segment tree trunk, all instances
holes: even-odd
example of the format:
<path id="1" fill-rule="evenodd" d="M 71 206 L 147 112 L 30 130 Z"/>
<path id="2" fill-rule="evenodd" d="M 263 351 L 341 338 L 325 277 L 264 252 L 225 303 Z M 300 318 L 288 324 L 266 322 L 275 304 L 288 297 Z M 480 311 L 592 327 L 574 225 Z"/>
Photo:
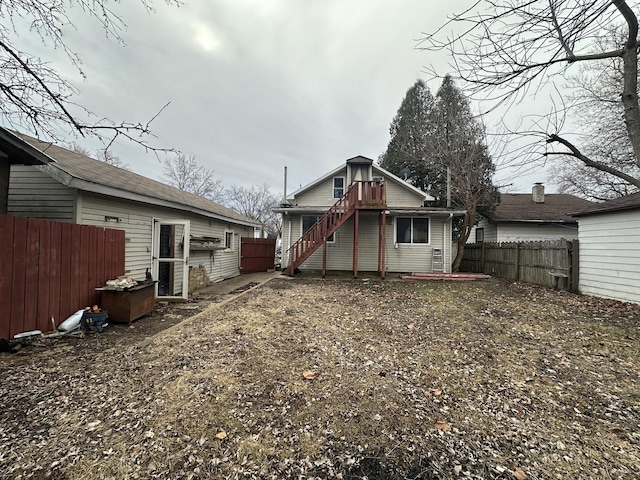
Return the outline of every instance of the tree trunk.
<path id="1" fill-rule="evenodd" d="M 638 103 L 637 86 L 638 88 L 637 75 L 638 62 L 636 48 L 632 49 L 625 49 L 623 56 L 623 63 L 624 67 L 623 74 L 623 86 L 622 101 L 624 108 L 624 117 L 628 135 L 633 148 L 636 160 L 636 164 L 640 166 L 640 108 Z"/>
<path id="2" fill-rule="evenodd" d="M 471 213 L 468 209 L 464 217 L 463 224 L 461 234 L 458 238 L 457 243 L 457 253 L 455 258 L 452 264 L 452 272 L 458 272 L 460 267 L 461 262 L 463 258 L 464 250 L 467 241 L 471 232 L 471 230 L 476 220 L 476 215 L 475 210 Z"/>

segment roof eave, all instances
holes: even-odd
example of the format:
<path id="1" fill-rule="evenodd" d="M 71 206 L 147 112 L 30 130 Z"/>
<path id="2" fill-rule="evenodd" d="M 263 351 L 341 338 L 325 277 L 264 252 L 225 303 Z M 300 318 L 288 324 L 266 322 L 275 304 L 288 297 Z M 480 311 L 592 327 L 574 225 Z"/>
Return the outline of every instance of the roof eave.
<path id="1" fill-rule="evenodd" d="M 74 178 L 66 185 L 73 188 L 83 191 L 110 196 L 122 199 L 144 203 L 151 205 L 164 207 L 191 213 L 226 222 L 241 225 L 249 226 L 254 228 L 261 227 L 258 222 L 244 221 L 205 210 L 176 202 L 159 199 L 145 195 L 102 185 Z"/>
<path id="2" fill-rule="evenodd" d="M 10 163 L 14 164 L 33 165 L 45 165 L 51 162 L 55 162 L 55 160 L 43 152 L 11 132 L 7 128 L 0 127 L 0 141 L 5 143 L 4 149 L 9 156 Z"/>

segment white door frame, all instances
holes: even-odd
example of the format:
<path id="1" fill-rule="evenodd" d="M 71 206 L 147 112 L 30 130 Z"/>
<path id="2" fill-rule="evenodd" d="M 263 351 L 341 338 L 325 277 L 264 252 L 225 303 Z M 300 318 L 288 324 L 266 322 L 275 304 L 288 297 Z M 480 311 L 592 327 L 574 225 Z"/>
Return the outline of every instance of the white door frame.
<path id="1" fill-rule="evenodd" d="M 182 284 L 181 295 L 159 295 L 159 281 L 155 283 L 155 293 L 156 299 L 163 300 L 188 300 L 189 274 L 189 254 L 190 232 L 190 220 L 164 219 L 159 219 L 153 218 L 152 253 L 152 275 L 154 279 L 159 280 L 160 264 L 160 262 L 174 264 L 174 276 L 178 268 L 182 273 Z M 175 249 L 175 254 L 171 257 L 166 257 L 160 258 L 160 233 L 162 225 L 179 225 L 183 227 L 183 234 L 181 243 Z"/>

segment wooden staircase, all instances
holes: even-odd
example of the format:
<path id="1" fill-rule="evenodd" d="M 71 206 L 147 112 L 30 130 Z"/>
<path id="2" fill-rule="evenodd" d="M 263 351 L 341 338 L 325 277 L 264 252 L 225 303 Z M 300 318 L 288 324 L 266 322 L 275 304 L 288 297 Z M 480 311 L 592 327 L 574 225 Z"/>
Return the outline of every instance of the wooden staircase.
<path id="1" fill-rule="evenodd" d="M 283 271 L 287 275 L 292 276 L 297 268 L 349 219 L 357 209 L 381 209 L 386 208 L 386 196 L 383 182 L 373 181 L 357 181 L 352 184 L 344 195 L 331 207 L 318 220 L 312 227 L 289 248 L 289 266 Z"/>

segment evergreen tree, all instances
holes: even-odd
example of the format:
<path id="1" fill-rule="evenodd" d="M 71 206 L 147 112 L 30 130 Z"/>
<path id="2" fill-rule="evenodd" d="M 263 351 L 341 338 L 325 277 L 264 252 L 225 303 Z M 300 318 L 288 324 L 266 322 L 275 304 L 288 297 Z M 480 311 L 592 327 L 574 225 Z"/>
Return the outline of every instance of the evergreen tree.
<path id="1" fill-rule="evenodd" d="M 407 181 L 436 199 L 429 205 L 437 207 L 447 207 L 447 172 L 450 172 L 451 207 L 466 210 L 465 218 L 454 221 L 454 231 L 458 246 L 458 252 L 452 266 L 453 271 L 458 271 L 468 237 L 480 214 L 489 214 L 499 202 L 499 192 L 492 182 L 495 166 L 489 154 L 485 139 L 484 126 L 472 113 L 468 99 L 456 86 L 451 77 L 446 76 L 434 99 L 424 81 L 419 80 L 408 90 L 390 127 L 391 138 L 386 151 L 380 157 L 380 166 L 404 179 L 406 171 Z"/>
<path id="2" fill-rule="evenodd" d="M 429 194 L 438 184 L 433 170 L 435 166 L 431 162 L 427 150 L 429 139 L 432 133 L 430 119 L 434 105 L 434 99 L 427 85 L 421 80 L 417 80 L 413 86 L 408 90 L 390 126 L 390 139 L 387 149 L 379 158 L 379 162 L 382 167 Z"/>
<path id="3" fill-rule="evenodd" d="M 465 245 L 472 228 L 477 222 L 479 214 L 489 214 L 499 202 L 499 193 L 492 180 L 495 168 L 486 144 L 484 126 L 473 114 L 468 100 L 462 91 L 455 85 L 450 76 L 446 76 L 436 95 L 434 109 L 431 118 L 434 135 L 431 135 L 428 152 L 441 163 L 441 169 L 450 169 L 451 205 L 456 208 L 464 209 L 466 213 L 461 223 L 457 224 L 456 232 L 458 248 L 456 257 L 452 266 L 452 271 L 457 271 L 461 262 Z M 443 187 L 446 189 L 446 180 Z"/>

